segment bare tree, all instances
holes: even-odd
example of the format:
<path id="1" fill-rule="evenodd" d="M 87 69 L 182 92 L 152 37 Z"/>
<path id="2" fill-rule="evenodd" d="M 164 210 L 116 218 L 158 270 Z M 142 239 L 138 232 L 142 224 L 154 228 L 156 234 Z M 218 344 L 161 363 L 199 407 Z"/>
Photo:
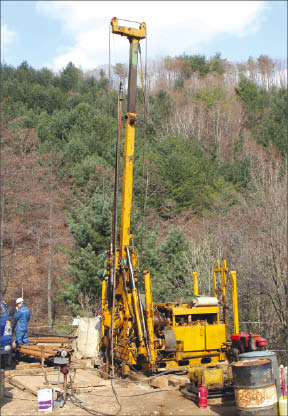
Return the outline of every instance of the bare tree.
<path id="1" fill-rule="evenodd" d="M 222 223 L 221 232 L 216 232 L 219 246 L 233 268 L 238 271 L 239 295 L 239 300 L 241 307 L 241 320 L 246 321 L 256 321 L 260 322 L 262 334 L 268 338 L 270 347 L 288 346 L 287 341 L 288 308 L 287 295 L 288 291 L 287 272 L 287 159 L 284 164 L 272 148 L 267 153 L 263 151 L 258 157 L 258 161 L 254 165 L 252 171 L 253 191 L 243 198 L 239 207 L 234 209 L 226 218 L 218 218 L 218 228 Z M 259 330 L 259 326 L 253 329 Z"/>
<path id="2" fill-rule="evenodd" d="M 261 82 L 263 87 L 267 89 L 269 89 L 273 84 L 273 73 L 275 66 L 275 64 L 271 58 L 270 58 L 266 55 L 260 55 L 257 60 L 258 65 L 258 69 L 261 76 Z"/>
<path id="3" fill-rule="evenodd" d="M 113 72 L 116 77 L 116 81 L 115 85 L 116 89 L 119 84 L 121 80 L 121 83 L 122 81 L 124 87 L 126 86 L 126 82 L 128 77 L 128 66 L 125 64 L 120 63 L 116 63 L 113 67 Z"/>
<path id="4" fill-rule="evenodd" d="M 1 289 L 7 300 L 15 298 L 23 293 L 27 301 L 31 303 L 32 317 L 36 311 L 38 319 L 47 317 L 50 329 L 55 313 L 55 289 L 57 273 L 65 269 L 64 253 L 61 253 L 61 259 L 57 253 L 57 245 L 67 246 L 73 242 L 65 223 L 65 199 L 69 200 L 67 187 L 56 179 L 55 172 L 58 168 L 59 159 L 57 155 L 37 153 L 39 142 L 33 131 L 26 129 L 21 129 L 15 133 L 4 131 L 6 141 L 2 153 L 3 162 L 1 168 L 2 193 L 1 198 L 1 270 L 3 278 Z"/>

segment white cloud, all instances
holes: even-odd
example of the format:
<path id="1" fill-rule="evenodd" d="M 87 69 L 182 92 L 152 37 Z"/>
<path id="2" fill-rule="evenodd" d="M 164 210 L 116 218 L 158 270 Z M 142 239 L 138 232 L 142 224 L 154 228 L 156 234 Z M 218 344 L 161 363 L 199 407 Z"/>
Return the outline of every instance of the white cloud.
<path id="1" fill-rule="evenodd" d="M 127 1 L 41 1 L 36 2 L 38 12 L 60 21 L 64 34 L 72 39 L 73 46 L 65 48 L 65 52 L 56 56 L 51 64 L 52 68 L 59 69 L 63 67 L 70 61 L 83 68 L 92 68 L 108 62 L 108 42 L 110 21 L 113 16 L 141 22 L 145 21 L 147 25 L 148 45 L 148 53 L 150 58 L 166 55 L 173 56 L 184 52 L 193 54 L 206 44 L 222 34 L 229 34 L 242 37 L 259 30 L 261 21 L 261 14 L 266 5 L 264 1 L 139 1 L 135 2 Z M 113 59 L 112 63 L 128 61 L 128 44 L 126 39 L 113 35 L 111 41 L 111 55 Z M 131 23 L 120 22 L 121 25 L 131 25 Z M 60 49 L 66 45 L 59 45 Z"/>
<path id="2" fill-rule="evenodd" d="M 5 24 L 1 24 L 1 49 L 6 48 L 10 45 L 15 42 L 17 38 L 17 34 L 16 31 L 9 29 L 7 25 Z"/>

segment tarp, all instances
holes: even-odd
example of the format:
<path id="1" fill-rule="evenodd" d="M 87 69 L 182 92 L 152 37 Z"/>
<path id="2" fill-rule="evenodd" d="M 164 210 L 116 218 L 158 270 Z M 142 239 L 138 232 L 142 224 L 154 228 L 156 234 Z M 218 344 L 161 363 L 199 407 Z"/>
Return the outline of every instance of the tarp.
<path id="1" fill-rule="evenodd" d="M 76 352 L 77 358 L 97 358 L 99 351 L 99 345 L 101 337 L 101 316 L 90 318 L 79 318 L 79 322 L 78 329 L 76 333 L 77 337 L 73 346 L 74 351 Z"/>

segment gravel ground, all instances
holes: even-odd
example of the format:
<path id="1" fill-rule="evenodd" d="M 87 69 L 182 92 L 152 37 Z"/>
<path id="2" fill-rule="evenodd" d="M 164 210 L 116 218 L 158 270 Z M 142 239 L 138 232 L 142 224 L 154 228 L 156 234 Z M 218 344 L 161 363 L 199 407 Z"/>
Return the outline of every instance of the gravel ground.
<path id="1" fill-rule="evenodd" d="M 110 380 L 102 380 L 94 370 L 77 370 L 74 381 L 77 388 L 76 397 L 83 401 L 78 403 L 81 407 L 76 406 L 69 397 L 63 408 L 54 408 L 52 413 L 56 415 L 76 416 L 94 414 L 94 415 L 145 416 L 193 416 L 212 415 L 233 416 L 236 412 L 233 402 L 222 403 L 221 399 L 217 399 L 206 409 L 201 409 L 192 401 L 184 397 L 176 386 L 171 386 L 163 380 L 163 388 L 154 388 L 146 383 L 113 382 L 113 390 Z M 6 416 L 46 415 L 43 411 L 38 412 L 38 406 L 37 397 L 25 390 L 23 391 L 11 385 L 8 381 L 8 374 L 12 376 L 14 372 L 8 372 L 5 381 L 4 397 L 1 401 L 1 415 Z M 46 387 L 44 383 L 44 378 L 42 374 L 25 375 L 15 370 L 13 378 L 36 391 L 40 388 Z M 57 380 L 57 371 L 47 374 L 49 385 L 55 387 Z M 93 387 L 86 386 L 92 383 Z M 118 395 L 116 400 L 114 392 Z"/>

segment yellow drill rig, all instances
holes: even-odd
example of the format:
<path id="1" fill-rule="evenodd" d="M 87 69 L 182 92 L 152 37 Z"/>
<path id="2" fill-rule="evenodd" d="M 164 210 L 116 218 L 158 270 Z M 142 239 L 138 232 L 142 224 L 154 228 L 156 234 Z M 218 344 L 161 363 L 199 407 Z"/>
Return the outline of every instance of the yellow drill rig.
<path id="1" fill-rule="evenodd" d="M 117 192 L 114 192 L 114 202 L 112 228 L 112 239 L 107 258 L 107 272 L 102 281 L 102 331 L 101 348 L 107 372 L 114 372 L 115 368 L 118 374 L 127 375 L 131 368 L 148 372 L 190 369 L 189 377 L 196 385 L 200 376 L 207 378 L 201 369 L 216 366 L 227 361 L 233 352 L 241 351 L 241 335 L 239 330 L 236 279 L 236 272 L 231 271 L 234 328 L 234 333 L 240 335 L 234 340 L 228 340 L 226 294 L 227 275 L 228 271 L 225 259 L 221 267 L 219 260 L 213 272 L 213 296 L 198 296 L 198 274 L 193 272 L 194 292 L 190 301 L 182 304 L 174 303 L 153 303 L 150 272 L 146 270 L 140 276 L 137 252 L 133 244 L 133 236 L 130 231 L 130 224 L 133 184 L 134 145 L 136 121 L 136 91 L 139 42 L 146 37 L 146 27 L 144 22 L 136 29 L 118 25 L 118 18 L 113 18 L 111 22 L 113 33 L 127 37 L 130 43 L 130 51 L 128 85 L 128 102 L 125 117 L 124 166 L 123 176 L 120 239 L 119 249 L 116 246 L 116 206 Z M 222 382 L 223 371 L 216 373 L 216 382 L 213 373 L 211 382 L 219 386 Z M 138 289 L 139 280 L 144 281 L 145 295 L 141 295 Z M 120 128 L 118 132 L 118 159 L 120 154 L 119 142 Z M 119 167 L 119 160 L 117 160 L 115 172 Z M 117 182 L 117 172 L 115 178 L 115 190 Z M 244 343 L 249 334 L 245 334 Z"/>

